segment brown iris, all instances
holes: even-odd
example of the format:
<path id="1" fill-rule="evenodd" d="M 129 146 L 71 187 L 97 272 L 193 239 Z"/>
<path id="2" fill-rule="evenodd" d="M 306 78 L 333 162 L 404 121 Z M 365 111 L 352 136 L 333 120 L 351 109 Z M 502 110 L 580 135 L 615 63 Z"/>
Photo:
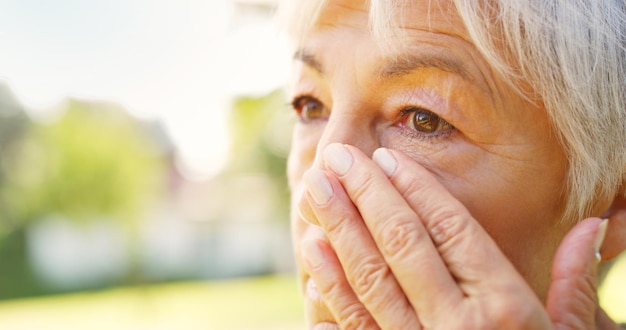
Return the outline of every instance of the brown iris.
<path id="1" fill-rule="evenodd" d="M 419 132 L 426 133 L 432 133 L 443 130 L 451 129 L 452 125 L 442 119 L 437 115 L 427 110 L 421 109 L 414 109 L 410 115 L 411 117 L 408 118 L 413 129 Z"/>
<path id="2" fill-rule="evenodd" d="M 415 129 L 422 132 L 430 133 L 434 132 L 438 128 L 440 120 L 438 116 L 432 113 L 423 111 L 421 112 L 417 112 L 415 113 L 413 121 Z"/>
<path id="3" fill-rule="evenodd" d="M 298 114 L 302 120 L 307 121 L 318 119 L 322 118 L 326 116 L 326 110 L 323 104 L 318 100 L 312 97 L 308 96 L 301 96 L 296 98 L 292 101 L 292 105 L 294 109 Z"/>

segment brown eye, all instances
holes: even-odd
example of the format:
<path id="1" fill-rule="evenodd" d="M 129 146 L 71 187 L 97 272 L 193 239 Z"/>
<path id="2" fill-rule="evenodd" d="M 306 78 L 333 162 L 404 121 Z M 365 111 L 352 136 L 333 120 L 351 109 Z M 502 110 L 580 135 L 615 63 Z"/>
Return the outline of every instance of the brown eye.
<path id="1" fill-rule="evenodd" d="M 313 97 L 309 96 L 301 96 L 296 98 L 292 101 L 292 105 L 293 109 L 297 112 L 301 120 L 306 121 L 304 122 L 323 118 L 327 116 L 327 112 L 325 107 L 320 101 Z"/>
<path id="2" fill-rule="evenodd" d="M 415 108 L 406 111 L 410 112 L 408 118 L 408 125 L 415 130 L 419 132 L 426 133 L 435 133 L 435 132 L 448 130 L 453 128 L 453 126 L 433 113 L 427 110 Z"/>

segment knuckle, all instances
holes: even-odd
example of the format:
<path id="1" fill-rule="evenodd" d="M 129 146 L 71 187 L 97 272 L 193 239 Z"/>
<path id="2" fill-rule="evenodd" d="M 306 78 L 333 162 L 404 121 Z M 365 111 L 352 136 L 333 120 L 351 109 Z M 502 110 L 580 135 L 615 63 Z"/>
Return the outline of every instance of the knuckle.
<path id="1" fill-rule="evenodd" d="M 438 247 L 444 249 L 448 246 L 454 245 L 455 241 L 461 237 L 462 233 L 466 230 L 468 223 L 464 213 L 453 210 L 441 210 L 429 216 L 431 220 L 429 221 L 428 229 L 433 240 Z"/>
<path id="2" fill-rule="evenodd" d="M 352 302 L 346 299 L 345 288 L 341 286 L 342 281 L 338 280 L 336 281 L 327 281 L 317 286 L 321 295 L 327 299 L 333 300 L 339 302 L 335 306 L 339 306 L 335 312 L 337 320 L 341 329 L 372 329 L 372 319 L 367 311 L 358 301 Z"/>
<path id="3" fill-rule="evenodd" d="M 325 297 L 331 297 L 335 299 L 342 299 L 344 291 L 341 285 L 341 281 L 337 279 L 333 281 L 325 281 L 318 283 L 316 281 L 315 285 L 319 291 L 320 294 Z"/>
<path id="4" fill-rule="evenodd" d="M 424 232 L 420 230 L 417 218 L 403 214 L 390 217 L 388 224 L 382 228 L 380 235 L 380 241 L 381 249 L 384 255 L 394 260 L 404 259 L 412 250 L 424 237 Z"/>
<path id="5" fill-rule="evenodd" d="M 353 218 L 355 215 L 351 213 L 349 209 L 344 207 L 338 207 L 333 209 L 332 215 L 326 216 L 323 221 L 320 222 L 326 233 L 331 240 L 334 240 L 338 238 L 344 238 L 348 236 L 354 223 Z"/>
<path id="6" fill-rule="evenodd" d="M 536 323 L 537 315 L 535 314 L 535 310 L 527 306 L 521 306 L 509 303 L 500 305 L 497 309 L 498 313 L 493 316 L 492 329 L 518 329 L 537 328 L 533 325 Z"/>
<path id="7" fill-rule="evenodd" d="M 398 182 L 398 191 L 404 196 L 412 197 L 413 196 L 419 196 L 423 191 L 425 187 L 424 182 L 428 179 L 425 174 L 421 171 L 417 171 L 411 172 L 411 176 L 406 178 L 396 178 L 401 182 Z"/>
<path id="8" fill-rule="evenodd" d="M 597 292 L 597 281 L 593 272 L 578 272 L 573 270 L 566 274 L 553 278 L 552 282 L 553 284 L 560 283 L 564 283 L 559 285 L 568 286 L 573 292 L 577 292 L 581 297 L 595 297 L 595 293 Z M 592 304 L 595 301 L 591 301 Z"/>
<path id="9" fill-rule="evenodd" d="M 376 192 L 376 181 L 374 176 L 369 172 L 365 171 L 357 174 L 359 182 L 350 194 L 352 198 L 357 205 L 367 205 L 368 203 L 377 202 L 373 199 L 379 198 L 378 194 L 369 192 Z"/>
<path id="10" fill-rule="evenodd" d="M 542 306 L 538 304 L 529 304 L 527 299 L 519 299 L 526 294 L 521 292 L 521 288 L 517 286 L 501 288 L 502 292 L 497 297 L 493 297 L 492 301 L 498 303 L 492 303 L 488 305 L 483 305 L 479 312 L 475 314 L 477 318 L 474 325 L 476 328 L 487 329 L 544 329 L 550 322 L 545 316 L 545 312 Z"/>
<path id="11" fill-rule="evenodd" d="M 329 238 L 335 240 L 338 238 L 345 237 L 350 230 L 352 224 L 351 219 L 352 215 L 344 208 L 341 208 L 335 211 L 337 212 L 333 217 L 323 222 L 323 226 Z"/>
<path id="12" fill-rule="evenodd" d="M 352 286 L 357 296 L 364 301 L 370 301 L 377 296 L 378 289 L 384 280 L 390 273 L 388 266 L 383 261 L 370 257 L 359 260 L 354 269 L 352 280 Z"/>
<path id="13" fill-rule="evenodd" d="M 592 311 L 598 304 L 597 286 L 595 276 L 590 273 L 580 274 L 573 273 L 568 277 L 561 277 L 553 280 L 551 284 L 554 287 L 568 288 L 568 294 L 565 296 L 566 300 L 561 306 L 561 310 L 567 310 L 571 312 L 567 313 L 557 313 L 551 314 L 552 322 L 560 329 L 567 329 L 574 328 L 576 329 L 589 328 L 589 326 L 584 324 L 585 321 L 589 321 L 589 319 L 581 318 L 580 315 L 585 315 L 587 311 Z"/>
<path id="14" fill-rule="evenodd" d="M 501 303 L 494 307 L 494 312 L 491 316 L 491 319 L 494 325 L 501 326 L 507 325 L 522 324 L 522 321 L 528 318 L 528 308 L 521 306 L 515 306 L 509 303 Z"/>
<path id="15" fill-rule="evenodd" d="M 339 317 L 338 317 L 341 329 L 372 329 L 371 319 L 368 312 L 361 306 L 356 304 L 346 306 L 342 311 L 339 311 Z"/>

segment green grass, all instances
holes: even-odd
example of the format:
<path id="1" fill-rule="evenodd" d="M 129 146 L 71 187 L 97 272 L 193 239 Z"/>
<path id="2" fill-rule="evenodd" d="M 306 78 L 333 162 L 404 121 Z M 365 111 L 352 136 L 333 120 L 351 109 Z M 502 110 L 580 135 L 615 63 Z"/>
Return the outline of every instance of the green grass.
<path id="1" fill-rule="evenodd" d="M 133 288 L 123 288 L 93 293 L 84 293 L 50 297 L 19 300 L 0 303 L 0 328 L 12 330 L 58 329 L 71 330 L 75 329 L 106 330 L 144 329 L 148 330 L 185 329 L 219 329 L 230 330 L 267 329 L 288 330 L 304 328 L 303 306 L 297 288 L 295 278 L 281 276 L 211 282 L 166 284 Z"/>
<path id="2" fill-rule="evenodd" d="M 107 291 L 7 301 L 0 303 L 0 328 L 10 330 L 34 330 L 44 329 L 85 330 L 175 330 L 217 329 L 224 330 L 289 330 L 304 329 L 303 305 L 297 289 L 296 279 L 287 275 L 223 281 L 164 284 L 140 287 L 112 289 Z M 618 321 L 626 322 L 626 257 L 622 257 L 615 265 L 600 292 L 601 302 L 609 314 Z"/>

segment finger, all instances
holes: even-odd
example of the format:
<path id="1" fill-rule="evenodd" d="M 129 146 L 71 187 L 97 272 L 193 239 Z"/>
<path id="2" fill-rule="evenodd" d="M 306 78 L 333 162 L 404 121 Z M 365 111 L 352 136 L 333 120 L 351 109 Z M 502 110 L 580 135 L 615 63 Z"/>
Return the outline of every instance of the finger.
<path id="1" fill-rule="evenodd" d="M 606 232 L 607 221 L 603 221 L 598 218 L 590 218 L 579 223 L 567 234 L 557 251 L 553 264 L 551 280 L 546 306 L 549 314 L 557 329 L 594 329 L 597 306 L 597 288 L 596 277 L 597 269 L 600 258 L 598 251 Z"/>
<path id="2" fill-rule="evenodd" d="M 328 178 L 324 172 L 316 169 L 312 169 L 304 174 L 304 181 L 308 192 L 307 197 L 316 216 L 328 239 L 332 245 L 345 274 L 347 280 L 355 294 L 383 329 L 401 329 L 409 326 L 415 328 L 420 327 L 416 315 L 375 244 L 360 215 L 338 181 L 332 177 Z M 346 312 L 339 310 L 337 314 L 346 314 Z"/>
<path id="3" fill-rule="evenodd" d="M 315 226 L 319 226 L 319 222 L 308 200 L 306 196 L 306 191 L 302 185 L 302 189 L 294 194 L 301 197 L 298 198 L 297 210 L 299 218 L 303 221 L 307 223 Z M 323 189 L 328 187 L 322 187 L 317 189 Z"/>
<path id="4" fill-rule="evenodd" d="M 328 243 L 321 240 L 303 241 L 303 256 L 305 260 L 304 267 L 307 272 L 315 284 L 326 305 L 331 312 L 340 329 L 377 329 L 379 328 L 375 321 L 352 290 L 345 277 L 338 260 Z"/>
<path id="5" fill-rule="evenodd" d="M 303 242 L 319 240 L 327 241 L 325 234 L 322 228 L 318 226 L 307 225 L 300 214 L 297 205 L 291 208 L 292 229 L 295 239 L 293 242 L 293 248 L 294 260 L 297 265 L 299 283 L 299 287 L 303 295 L 303 300 L 306 318 L 306 329 L 327 330 L 339 330 L 334 317 L 330 311 L 318 289 L 305 267 L 304 248 Z M 292 187 L 296 203 L 301 199 L 308 204 L 306 197 L 306 191 L 303 184 Z"/>
<path id="6" fill-rule="evenodd" d="M 324 156 L 328 167 L 334 171 L 351 199 L 357 207 L 376 244 L 377 249 L 389 266 L 401 288 L 415 310 L 422 325 L 428 327 L 433 324 L 426 322 L 437 308 L 445 307 L 449 311 L 463 299 L 463 295 L 444 263 L 417 215 L 391 183 L 379 166 L 354 147 L 332 144 L 325 149 Z M 349 166 L 339 163 L 343 159 Z"/>
<path id="7" fill-rule="evenodd" d="M 382 168 L 386 168 L 391 181 L 422 221 L 440 254 L 450 271 L 466 294 L 472 294 L 484 291 L 483 284 L 496 290 L 498 284 L 507 285 L 515 279 L 522 279 L 491 238 L 471 215 L 467 209 L 442 186 L 434 176 L 412 159 L 402 153 L 392 150 L 381 148 L 375 151 L 373 158 Z"/>
<path id="8" fill-rule="evenodd" d="M 382 148 L 374 152 L 373 158 L 390 178 L 391 182 L 420 218 L 450 273 L 454 277 L 463 296 L 463 306 L 476 306 L 478 301 L 489 302 L 479 315 L 484 318 L 505 324 L 514 319 L 527 321 L 533 320 L 531 328 L 543 328 L 549 321 L 544 313 L 544 317 L 534 317 L 543 313 L 537 311 L 537 305 L 542 310 L 540 302 L 532 290 L 490 237 L 462 204 L 443 187 L 430 172 L 409 157 L 399 152 Z M 418 309 L 418 314 L 423 324 L 449 321 L 449 306 L 437 305 L 441 308 L 432 307 L 427 315 Z M 438 293 L 431 289 L 427 293 L 436 297 Z M 419 277 L 426 283 L 431 279 Z M 458 312 L 468 311 L 460 308 Z M 502 299 L 507 297 L 515 299 Z"/>

